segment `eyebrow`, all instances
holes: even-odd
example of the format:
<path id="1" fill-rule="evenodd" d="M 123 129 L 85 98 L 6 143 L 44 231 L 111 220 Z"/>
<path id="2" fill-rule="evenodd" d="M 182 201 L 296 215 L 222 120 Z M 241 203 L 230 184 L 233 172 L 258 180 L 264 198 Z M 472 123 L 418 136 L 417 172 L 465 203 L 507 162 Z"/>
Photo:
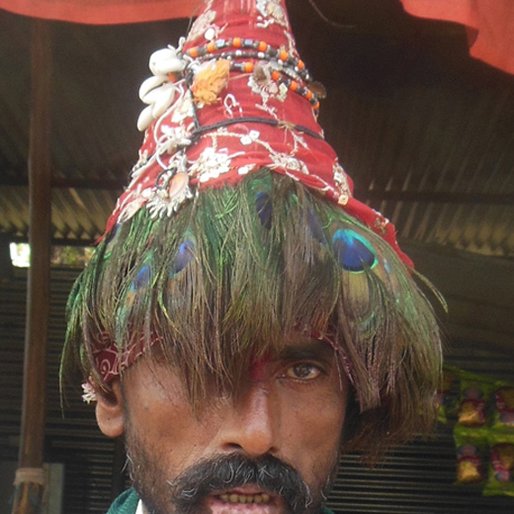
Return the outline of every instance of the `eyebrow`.
<path id="1" fill-rule="evenodd" d="M 296 344 L 289 345 L 280 351 L 277 357 L 278 360 L 290 360 L 313 359 L 320 359 L 329 362 L 334 358 L 334 350 L 327 342 L 311 340 L 309 341 L 303 341 Z"/>
<path id="2" fill-rule="evenodd" d="M 334 348 L 329 344 L 319 340 L 304 340 L 306 339 L 290 344 L 281 350 L 274 357 L 261 359 L 254 362 L 250 367 L 250 375 L 253 380 L 261 380 L 265 364 L 270 361 L 279 362 L 291 362 L 305 360 L 315 360 L 323 362 L 324 365 L 328 366 L 335 362 L 334 355 Z"/>

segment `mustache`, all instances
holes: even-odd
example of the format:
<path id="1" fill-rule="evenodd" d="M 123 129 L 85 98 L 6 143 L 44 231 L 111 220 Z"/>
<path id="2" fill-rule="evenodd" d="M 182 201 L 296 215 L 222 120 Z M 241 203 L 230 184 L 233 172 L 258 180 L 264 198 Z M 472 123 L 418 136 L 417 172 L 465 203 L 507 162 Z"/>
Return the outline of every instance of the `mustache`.
<path id="1" fill-rule="evenodd" d="M 237 488 L 247 485 L 256 486 L 267 493 L 280 496 L 284 501 L 288 509 L 288 514 L 303 514 L 313 502 L 309 488 L 296 470 L 279 459 L 269 455 L 254 459 L 238 454 L 231 454 L 204 460 L 185 471 L 173 481 L 169 483 L 172 489 L 172 496 L 177 512 L 185 514 L 201 513 L 200 505 L 204 498 L 210 494 Z"/>

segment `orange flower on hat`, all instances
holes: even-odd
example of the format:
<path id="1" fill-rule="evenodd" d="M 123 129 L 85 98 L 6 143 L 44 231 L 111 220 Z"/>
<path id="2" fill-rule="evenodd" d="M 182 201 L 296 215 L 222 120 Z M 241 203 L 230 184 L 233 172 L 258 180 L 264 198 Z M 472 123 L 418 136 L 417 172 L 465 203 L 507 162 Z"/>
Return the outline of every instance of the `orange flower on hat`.
<path id="1" fill-rule="evenodd" d="M 230 68 L 230 61 L 223 59 L 215 61 L 210 61 L 201 66 L 196 73 L 191 89 L 196 103 L 204 105 L 211 105 L 217 102 L 220 94 L 227 86 L 229 78 Z"/>

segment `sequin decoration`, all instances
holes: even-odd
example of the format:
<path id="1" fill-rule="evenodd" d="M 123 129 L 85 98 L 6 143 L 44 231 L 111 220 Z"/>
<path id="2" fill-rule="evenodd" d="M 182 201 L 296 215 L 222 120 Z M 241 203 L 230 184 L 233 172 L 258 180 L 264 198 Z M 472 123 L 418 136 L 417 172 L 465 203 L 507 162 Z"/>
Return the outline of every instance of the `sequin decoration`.
<path id="1" fill-rule="evenodd" d="M 370 244 L 365 238 L 355 231 L 350 229 L 338 229 L 333 235 L 332 242 L 336 257 L 339 263 L 345 270 L 355 272 L 360 272 L 366 269 L 372 268 L 377 262 L 376 256 Z"/>

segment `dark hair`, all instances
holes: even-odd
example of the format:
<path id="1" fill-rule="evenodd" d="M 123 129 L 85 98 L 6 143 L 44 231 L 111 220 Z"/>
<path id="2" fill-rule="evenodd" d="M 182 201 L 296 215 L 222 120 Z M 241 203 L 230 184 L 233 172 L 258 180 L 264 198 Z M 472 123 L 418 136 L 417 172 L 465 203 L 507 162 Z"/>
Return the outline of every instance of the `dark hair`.
<path id="1" fill-rule="evenodd" d="M 354 391 L 354 404 L 350 409 L 348 446 L 374 454 L 399 441 L 431 427 L 435 416 L 434 398 L 441 370 L 441 346 L 438 326 L 430 304 L 416 284 L 410 271 L 381 237 L 349 216 L 339 206 L 329 203 L 291 179 L 263 170 L 234 187 L 207 189 L 170 218 L 152 219 L 144 208 L 102 240 L 92 260 L 75 285 L 68 304 L 69 323 L 63 359 L 63 371 L 78 362 L 84 375 L 99 389 L 107 387 L 98 368 L 94 353 L 107 345 L 122 357 L 137 343 L 148 347 L 157 337 L 166 359 L 178 363 L 192 400 L 206 394 L 207 376 L 222 388 L 231 390 L 246 372 L 251 359 L 280 349 L 286 335 L 300 328 L 330 338 Z"/>

